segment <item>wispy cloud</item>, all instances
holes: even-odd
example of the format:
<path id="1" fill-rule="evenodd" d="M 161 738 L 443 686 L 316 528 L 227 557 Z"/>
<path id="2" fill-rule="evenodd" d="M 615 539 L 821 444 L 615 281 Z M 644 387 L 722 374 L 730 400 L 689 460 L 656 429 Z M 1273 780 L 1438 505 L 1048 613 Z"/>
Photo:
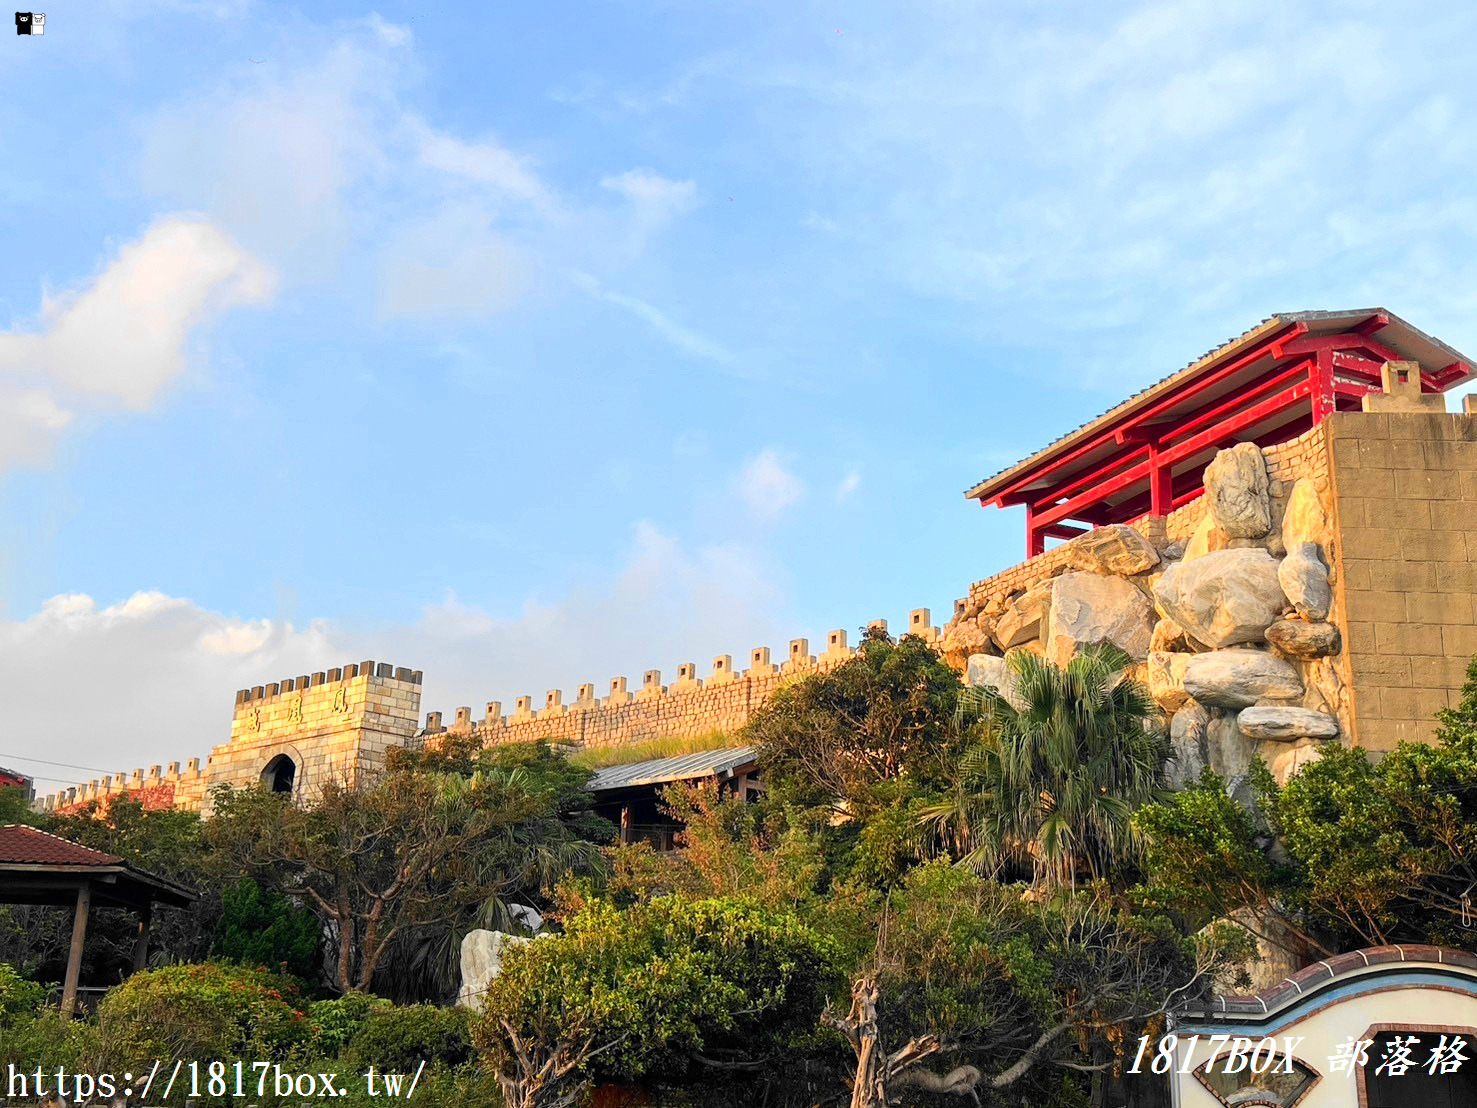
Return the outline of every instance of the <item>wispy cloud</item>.
<path id="1" fill-rule="evenodd" d="M 734 481 L 734 492 L 756 518 L 767 520 L 773 519 L 795 504 L 805 495 L 804 482 L 789 469 L 779 451 L 771 447 L 761 451 L 746 463 Z"/>
<path id="2" fill-rule="evenodd" d="M 35 329 L 0 333 L 0 464 L 43 457 L 53 438 L 71 422 L 74 408 L 120 406 L 137 410 L 150 406 L 163 389 L 183 373 L 197 349 L 196 330 L 230 308 L 264 303 L 273 296 L 274 274 L 208 221 L 192 216 L 173 216 L 157 221 L 138 239 L 123 246 L 91 282 L 56 296 L 44 296 Z"/>
<path id="3" fill-rule="evenodd" d="M 579 287 L 593 297 L 621 308 L 646 323 L 652 331 L 682 353 L 731 369 L 739 367 L 739 359 L 721 344 L 696 331 L 677 322 L 655 306 L 641 299 L 604 288 L 592 275 L 570 270 L 569 277 Z"/>

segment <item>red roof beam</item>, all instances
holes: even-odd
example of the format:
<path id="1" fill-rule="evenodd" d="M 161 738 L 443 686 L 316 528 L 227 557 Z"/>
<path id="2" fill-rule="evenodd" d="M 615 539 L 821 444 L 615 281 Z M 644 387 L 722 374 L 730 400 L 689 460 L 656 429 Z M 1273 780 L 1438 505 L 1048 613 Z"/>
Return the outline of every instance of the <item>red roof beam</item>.
<path id="1" fill-rule="evenodd" d="M 1290 341 L 1306 332 L 1307 324 L 1298 322 L 1259 343 L 1249 351 L 1212 371 L 1165 394 L 1154 403 L 1136 412 L 1126 415 L 1118 424 L 1105 428 L 1097 435 L 1057 458 L 1020 476 L 1015 482 L 999 491 L 990 503 L 1000 505 L 1001 498 L 1021 489 L 1103 445 L 1119 428 L 1144 422 L 1188 397 L 1196 395 L 1240 369 L 1267 356 L 1274 344 Z"/>
<path id="2" fill-rule="evenodd" d="M 1028 490 L 1018 494 L 1015 503 L 1029 502 L 1041 507 L 1047 507 L 1086 488 L 1110 477 L 1117 471 L 1129 465 L 1148 459 L 1150 452 L 1146 445 L 1129 453 L 1108 459 L 1099 467 L 1089 471 L 1068 484 L 1044 490 Z"/>
<path id="3" fill-rule="evenodd" d="M 1407 357 L 1356 328 L 1352 331 L 1333 335 L 1303 337 L 1288 343 L 1285 348 L 1288 354 L 1311 353 L 1321 349 L 1332 349 L 1336 355 L 1348 355 L 1359 356 L 1359 352 L 1377 368 L 1385 362 L 1411 360 Z M 1443 392 L 1473 375 L 1473 368 L 1465 362 L 1456 361 L 1433 371 L 1422 370 L 1421 375 L 1423 390 L 1427 392 Z"/>
<path id="4" fill-rule="evenodd" d="M 1224 422 L 1161 452 L 1159 459 L 1160 464 L 1169 466 L 1192 457 L 1208 448 L 1233 440 L 1238 432 L 1251 428 L 1292 407 L 1312 393 L 1311 383 L 1306 380 L 1251 407 L 1230 415 Z M 1062 504 L 1043 509 L 1032 514 L 1037 527 L 1076 517 L 1078 510 L 1103 500 L 1141 480 L 1147 480 L 1150 465 L 1146 461 Z"/>
<path id="5" fill-rule="evenodd" d="M 1167 421 L 1163 426 L 1168 429 L 1161 440 L 1167 444 L 1182 434 L 1194 430 L 1207 422 L 1219 419 L 1236 408 L 1251 405 L 1263 394 L 1271 391 L 1293 379 L 1308 372 L 1310 367 L 1308 361 L 1300 361 L 1279 374 L 1259 382 L 1250 390 L 1236 393 L 1197 410 L 1184 420 Z M 1046 490 L 1028 490 L 1016 495 L 1015 503 L 1029 501 L 1046 507 L 1107 474 L 1103 471 L 1094 471 L 1069 484 Z M 1123 457 L 1122 464 L 1126 464 L 1139 456 L 1139 451 Z M 1114 466 L 1119 464 L 1115 459 Z"/>

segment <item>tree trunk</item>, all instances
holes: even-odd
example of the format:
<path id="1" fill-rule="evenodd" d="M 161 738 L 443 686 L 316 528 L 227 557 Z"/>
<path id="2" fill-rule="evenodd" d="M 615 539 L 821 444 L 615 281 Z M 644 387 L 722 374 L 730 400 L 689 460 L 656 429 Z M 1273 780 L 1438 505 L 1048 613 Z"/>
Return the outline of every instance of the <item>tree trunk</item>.
<path id="1" fill-rule="evenodd" d="M 875 976 L 865 975 L 853 982 L 851 1008 L 845 1019 L 830 1011 L 824 1019 L 850 1040 L 857 1059 L 849 1108 L 886 1108 L 889 1060 L 879 1041 L 876 1010 L 879 989 Z"/>

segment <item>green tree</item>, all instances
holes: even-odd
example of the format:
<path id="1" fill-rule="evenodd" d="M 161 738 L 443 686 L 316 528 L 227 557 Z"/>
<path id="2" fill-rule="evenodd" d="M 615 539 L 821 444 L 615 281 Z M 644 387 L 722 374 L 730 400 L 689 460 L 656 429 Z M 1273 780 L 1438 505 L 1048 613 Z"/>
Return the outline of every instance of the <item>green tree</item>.
<path id="1" fill-rule="evenodd" d="M 1134 916 L 1114 905 L 1101 889 L 1073 892 L 1062 888 L 1047 898 L 1023 897 L 1021 886 L 1003 886 L 960 867 L 938 862 L 913 870 L 889 898 L 878 919 L 876 951 L 853 974 L 849 1012 L 830 1009 L 826 1019 L 852 1044 L 856 1066 L 850 1080 L 852 1108 L 883 1108 L 904 1087 L 975 1098 L 1010 1089 L 1013 1103 L 1045 1104 L 1064 1073 L 1083 1074 L 1100 1089 L 1126 1035 L 1176 1004 L 1203 995 L 1213 974 L 1233 952 L 1219 932 L 1202 944 L 1183 938 L 1166 919 Z"/>
<path id="2" fill-rule="evenodd" d="M 225 860 L 269 888 L 309 905 L 335 937 L 333 984 L 342 992 L 368 988 L 382 959 L 398 937 L 472 918 L 505 917 L 509 899 L 536 896 L 540 888 L 570 870 L 592 872 L 600 867 L 599 851 L 562 817 L 566 791 L 541 777 L 532 764 L 480 766 L 468 775 L 401 766 L 349 785 L 330 781 L 310 801 L 300 803 L 262 789 L 218 790 L 206 834 Z"/>
<path id="3" fill-rule="evenodd" d="M 1142 845 L 1131 820 L 1136 808 L 1162 795 L 1169 748 L 1157 708 L 1142 685 L 1123 676 L 1132 659 L 1114 646 L 1089 647 L 1062 668 L 1024 650 L 1011 656 L 1012 689 L 1008 697 L 989 687 L 967 690 L 960 714 L 980 720 L 979 739 L 959 760 L 954 786 L 947 799 L 927 809 L 922 817 L 973 866 L 997 872 L 1007 868 L 1031 874 L 1035 883 L 1066 884 L 1107 878 L 1121 862 L 1135 860 Z"/>
<path id="4" fill-rule="evenodd" d="M 846 817 L 864 818 L 895 799 L 878 793 L 881 784 L 902 779 L 923 792 L 943 785 L 965 744 L 957 711 L 962 685 L 959 677 L 923 639 L 909 635 L 895 641 L 879 630 L 866 631 L 855 656 L 835 668 L 803 676 L 781 687 L 752 717 L 742 735 L 758 748 L 767 789 L 783 802 L 830 807 Z"/>
<path id="5" fill-rule="evenodd" d="M 1268 941 L 1324 955 L 1353 947 L 1411 941 L 1471 948 L 1472 925 L 1477 922 L 1477 664 L 1473 662 L 1458 707 L 1440 712 L 1435 743 L 1402 743 L 1375 762 L 1363 749 L 1330 742 L 1280 789 L 1262 764 L 1254 765 L 1255 803 L 1249 812 L 1225 796 L 1222 781 L 1208 773 L 1197 786 L 1139 812 L 1139 826 L 1150 842 L 1143 895 L 1193 921 L 1231 915 Z"/>
<path id="6" fill-rule="evenodd" d="M 591 901 L 569 918 L 563 935 L 541 939 L 509 954 L 485 995 L 485 1014 L 473 1037 L 498 1076 L 508 1108 L 553 1108 L 573 1103 L 591 1080 L 632 1079 L 700 1084 L 780 1067 L 786 1051 L 813 1032 L 827 994 L 837 982 L 833 945 L 795 915 L 736 898 L 697 899 L 673 894 L 637 903 L 622 912 L 608 901 Z"/>
<path id="7" fill-rule="evenodd" d="M 318 957 L 322 936 L 322 925 L 315 914 L 294 904 L 285 897 L 262 887 L 250 878 L 237 881 L 224 890 L 221 918 L 213 946 L 213 955 L 244 965 L 270 967 L 303 979 L 316 979 L 319 974 Z"/>

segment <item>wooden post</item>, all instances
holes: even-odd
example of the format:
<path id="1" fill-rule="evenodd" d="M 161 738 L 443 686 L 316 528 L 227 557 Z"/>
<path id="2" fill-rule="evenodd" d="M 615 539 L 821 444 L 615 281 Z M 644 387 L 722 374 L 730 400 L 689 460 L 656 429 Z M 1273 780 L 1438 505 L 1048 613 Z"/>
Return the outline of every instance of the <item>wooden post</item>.
<path id="1" fill-rule="evenodd" d="M 61 1015 L 64 1020 L 71 1018 L 75 1008 L 82 956 L 90 908 L 91 894 L 90 882 L 84 881 L 78 889 L 61 1005 Z"/>
<path id="2" fill-rule="evenodd" d="M 623 844 L 627 844 L 631 842 L 631 818 L 629 806 L 623 806 L 621 810 L 620 819 L 620 837 L 619 841 Z"/>
<path id="3" fill-rule="evenodd" d="M 152 913 L 152 904 L 147 904 L 140 910 L 139 917 L 138 931 L 133 956 L 133 972 L 138 972 L 144 969 L 147 963 L 148 944 Z"/>

